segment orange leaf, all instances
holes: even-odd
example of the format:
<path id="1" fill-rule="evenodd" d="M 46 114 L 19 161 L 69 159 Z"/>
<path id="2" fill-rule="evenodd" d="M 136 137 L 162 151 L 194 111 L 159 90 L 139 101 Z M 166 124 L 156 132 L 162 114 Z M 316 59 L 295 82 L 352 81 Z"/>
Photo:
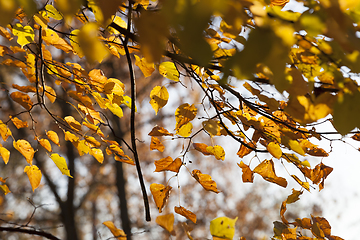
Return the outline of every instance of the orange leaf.
<path id="1" fill-rule="evenodd" d="M 304 182 L 299 179 L 296 175 L 291 175 L 298 183 L 308 191 L 310 191 L 310 186 L 308 182 Z"/>
<path id="2" fill-rule="evenodd" d="M 148 135 L 151 136 L 173 136 L 173 134 L 168 132 L 169 131 L 164 128 L 159 126 L 155 126 Z"/>
<path id="3" fill-rule="evenodd" d="M 115 227 L 114 223 L 110 221 L 106 221 L 102 223 L 111 231 L 111 232 L 116 239 L 121 240 L 127 240 L 126 235 L 124 231 Z"/>
<path id="4" fill-rule="evenodd" d="M 176 125 L 175 129 L 177 130 L 181 127 L 189 122 L 194 119 L 197 113 L 197 108 L 193 105 L 190 106 L 188 103 L 187 103 L 180 105 L 176 110 L 175 115 Z"/>
<path id="5" fill-rule="evenodd" d="M 136 55 L 134 55 L 136 60 L 135 63 L 135 65 L 139 67 L 145 77 L 151 76 L 151 75 L 155 70 L 155 68 L 154 63 L 148 62 L 145 57 L 140 59 L 140 57 Z"/>
<path id="6" fill-rule="evenodd" d="M 249 166 L 243 163 L 243 161 L 241 161 L 238 165 L 242 170 L 242 178 L 243 182 L 253 182 L 254 177 L 253 173 L 249 167 Z"/>
<path id="7" fill-rule="evenodd" d="M 286 201 L 282 202 L 282 203 L 280 211 L 280 215 L 281 219 L 283 222 L 283 224 L 284 222 L 287 226 L 289 223 L 286 219 L 284 215 L 287 208 L 286 207 Z"/>
<path id="8" fill-rule="evenodd" d="M 208 191 L 212 191 L 216 193 L 219 193 L 216 182 L 212 180 L 211 176 L 206 174 L 202 174 L 200 170 L 193 170 L 192 173 L 193 177 L 202 185 L 204 189 Z"/>
<path id="9" fill-rule="evenodd" d="M 33 104 L 29 96 L 26 94 L 19 92 L 14 92 L 10 94 L 10 97 L 16 102 L 22 106 L 27 110 L 30 110 Z"/>
<path id="10" fill-rule="evenodd" d="M 301 218 L 296 218 L 295 220 L 298 226 L 300 226 L 302 228 L 307 229 L 311 229 L 312 226 L 311 219 L 307 218 L 299 219 Z"/>
<path id="11" fill-rule="evenodd" d="M 207 147 L 206 150 L 213 155 L 214 155 L 217 160 L 224 160 L 225 158 L 225 153 L 224 149 L 220 146 L 218 145 L 213 146 L 215 147 L 209 146 Z"/>
<path id="12" fill-rule="evenodd" d="M 28 123 L 25 121 L 23 121 L 16 117 L 12 118 L 10 115 L 10 117 L 13 123 L 17 129 L 28 127 Z"/>
<path id="13" fill-rule="evenodd" d="M 208 152 L 207 149 L 208 145 L 207 145 L 203 143 L 193 143 L 193 147 L 198 151 L 205 155 L 212 155 L 212 153 Z"/>
<path id="14" fill-rule="evenodd" d="M 237 155 L 241 158 L 242 158 L 247 155 L 251 153 L 252 151 L 251 149 L 242 144 L 241 145 L 237 153 Z"/>
<path id="15" fill-rule="evenodd" d="M 100 163 L 103 163 L 104 158 L 103 151 L 100 149 L 95 148 L 91 148 L 89 153 Z"/>
<path id="16" fill-rule="evenodd" d="M 151 137 L 150 150 L 154 150 L 155 149 L 161 152 L 163 152 L 165 148 L 165 147 L 160 141 L 157 137 Z"/>
<path id="17" fill-rule="evenodd" d="M 150 186 L 150 190 L 152 194 L 156 205 L 159 210 L 159 213 L 161 213 L 164 206 L 166 202 L 169 197 L 170 192 L 172 188 L 171 186 L 165 186 L 161 184 L 152 183 Z"/>
<path id="18" fill-rule="evenodd" d="M 279 6 L 283 7 L 291 0 L 273 0 L 269 1 L 271 2 L 270 6 Z"/>
<path id="19" fill-rule="evenodd" d="M 46 139 L 39 139 L 38 141 L 42 147 L 44 147 L 47 151 L 52 152 L 52 150 L 50 142 Z"/>
<path id="20" fill-rule="evenodd" d="M 285 178 L 279 177 L 276 176 L 274 168 L 274 164 L 272 160 L 265 160 L 257 166 L 253 171 L 253 172 L 258 174 L 260 175 L 267 181 L 275 183 L 283 187 L 285 187 L 287 186 L 287 182 Z"/>
<path id="21" fill-rule="evenodd" d="M 11 192 L 8 187 L 7 185 L 0 185 L 0 189 L 2 190 L 5 195 L 6 195 Z"/>
<path id="22" fill-rule="evenodd" d="M 57 48 L 66 52 L 67 53 L 73 50 L 72 46 L 62 38 L 54 31 L 48 28 L 44 29 L 44 27 L 42 31 L 42 36 L 45 43 L 50 46 L 51 45 Z"/>
<path id="23" fill-rule="evenodd" d="M 32 160 L 35 152 L 33 148 L 31 146 L 29 142 L 25 140 L 18 140 L 17 142 L 13 141 L 13 145 L 15 149 L 19 151 L 26 159 L 27 162 L 31 165 L 32 165 Z"/>
<path id="24" fill-rule="evenodd" d="M 0 146 L 0 154 L 3 159 L 4 163 L 7 164 L 9 160 L 10 154 L 10 152 L 5 148 L 1 146 L 1 143 Z"/>
<path id="25" fill-rule="evenodd" d="M 303 193 L 303 191 L 299 191 L 292 189 L 292 194 L 287 197 L 286 203 L 289 204 L 293 203 L 299 200 L 299 196 Z"/>
<path id="26" fill-rule="evenodd" d="M 174 236 L 176 235 L 174 229 L 174 214 L 170 213 L 172 214 L 160 215 L 162 216 L 157 216 L 156 221 L 157 224 L 162 227 L 166 230 L 172 235 Z"/>
<path id="27" fill-rule="evenodd" d="M 76 120 L 75 120 L 73 116 L 67 116 L 63 119 L 70 125 L 70 127 L 73 129 L 77 131 L 80 131 L 81 129 L 81 124 Z"/>
<path id="28" fill-rule="evenodd" d="M 24 172 L 28 174 L 27 175 L 29 179 L 33 192 L 40 184 L 41 179 L 42 175 L 41 172 L 38 168 L 37 166 L 33 165 L 31 166 L 27 166 L 24 168 Z"/>
<path id="29" fill-rule="evenodd" d="M 69 141 L 73 143 L 77 142 L 78 140 L 79 142 L 79 138 L 70 132 L 69 131 L 65 131 L 64 133 L 65 135 L 65 141 Z"/>
<path id="30" fill-rule="evenodd" d="M 4 124 L 0 119 L 0 135 L 1 135 L 3 140 L 5 141 L 9 138 L 8 137 L 12 135 L 11 131 L 10 130 L 6 124 Z"/>
<path id="31" fill-rule="evenodd" d="M 172 171 L 178 173 L 179 170 L 182 165 L 182 162 L 180 158 L 176 158 L 174 161 L 169 155 L 168 157 L 155 161 L 155 165 L 156 167 L 155 172 L 159 172 L 169 170 L 167 171 Z"/>
<path id="32" fill-rule="evenodd" d="M 181 215 L 190 220 L 196 224 L 196 215 L 192 212 L 188 210 L 181 206 L 179 207 L 175 206 L 174 208 L 176 213 L 180 214 Z"/>
<path id="33" fill-rule="evenodd" d="M 50 100 L 51 103 L 54 103 L 56 99 L 56 93 L 54 89 L 49 86 L 45 86 L 45 93 L 46 97 Z"/>
<path id="34" fill-rule="evenodd" d="M 49 139 L 54 143 L 59 146 L 60 146 L 59 142 L 59 138 L 56 132 L 52 131 L 47 131 L 46 134 Z"/>
<path id="35" fill-rule="evenodd" d="M 85 107 L 84 105 L 80 104 L 78 104 L 78 109 L 85 114 L 86 118 L 92 123 L 96 125 L 99 123 L 104 123 L 104 122 L 101 117 L 99 112 L 94 109 L 93 106 L 89 105 L 91 106 Z"/>
<path id="36" fill-rule="evenodd" d="M 20 86 L 16 84 L 12 84 L 12 87 L 22 92 L 27 93 L 32 92 L 36 92 L 36 88 L 33 86 Z"/>

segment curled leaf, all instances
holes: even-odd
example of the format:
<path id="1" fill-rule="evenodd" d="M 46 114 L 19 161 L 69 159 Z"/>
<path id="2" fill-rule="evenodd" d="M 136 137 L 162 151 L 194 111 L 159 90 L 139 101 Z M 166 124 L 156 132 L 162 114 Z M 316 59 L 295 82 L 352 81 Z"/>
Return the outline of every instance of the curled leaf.
<path id="1" fill-rule="evenodd" d="M 155 165 L 156 167 L 155 172 L 166 171 L 166 170 L 171 171 L 178 173 L 181 166 L 182 166 L 182 162 L 180 158 L 176 158 L 174 161 L 169 155 L 168 157 L 155 161 Z"/>
<path id="2" fill-rule="evenodd" d="M 253 171 L 253 172 L 258 174 L 260 175 L 267 181 L 275 183 L 283 187 L 285 187 L 287 186 L 287 182 L 285 178 L 279 177 L 277 177 L 275 173 L 274 164 L 272 160 L 265 160 L 259 164 Z"/>
<path id="3" fill-rule="evenodd" d="M 175 206 L 174 208 L 175 212 L 181 215 L 190 220 L 194 223 L 196 224 L 196 215 L 192 212 L 188 210 L 181 206 L 179 207 Z"/>
<path id="4" fill-rule="evenodd" d="M 152 194 L 156 205 L 159 210 L 159 213 L 161 213 L 164 206 L 166 202 L 169 197 L 170 192 L 172 188 L 171 186 L 165 186 L 161 184 L 159 184 L 154 183 L 150 185 L 150 190 Z"/>
<path id="5" fill-rule="evenodd" d="M 206 174 L 202 174 L 200 170 L 193 170 L 192 173 L 193 177 L 202 185 L 204 189 L 208 191 L 212 191 L 216 193 L 219 193 L 216 182 L 212 180 L 211 176 Z"/>
<path id="6" fill-rule="evenodd" d="M 238 165 L 242 170 L 242 178 L 243 182 L 253 182 L 254 177 L 253 173 L 248 165 L 246 165 L 242 160 Z"/>

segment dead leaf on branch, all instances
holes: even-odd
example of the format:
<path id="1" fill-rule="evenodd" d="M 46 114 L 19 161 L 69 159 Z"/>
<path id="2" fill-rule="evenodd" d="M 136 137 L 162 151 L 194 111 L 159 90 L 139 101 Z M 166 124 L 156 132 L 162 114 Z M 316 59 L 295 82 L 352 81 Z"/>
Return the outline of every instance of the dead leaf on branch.
<path id="1" fill-rule="evenodd" d="M 173 134 L 168 132 L 169 131 L 164 128 L 159 126 L 155 126 L 148 135 L 151 136 L 173 136 Z"/>
<path id="2" fill-rule="evenodd" d="M 272 160 L 265 160 L 259 164 L 253 171 L 253 172 L 258 174 L 260 175 L 267 181 L 275 183 L 283 187 L 285 187 L 287 186 L 287 182 L 285 178 L 279 177 L 277 177 L 275 173 L 274 164 Z"/>
<path id="3" fill-rule="evenodd" d="M 202 174 L 200 170 L 193 170 L 192 173 L 193 177 L 202 185 L 204 189 L 208 191 L 212 191 L 216 193 L 218 193 L 221 191 L 218 191 L 216 182 L 212 180 L 211 176 L 206 174 Z"/>
<path id="4" fill-rule="evenodd" d="M 174 230 L 174 214 L 172 213 L 170 214 L 169 214 L 157 216 L 156 221 L 157 224 L 162 227 L 166 230 L 172 235 L 175 236 L 176 234 Z"/>
<path id="5" fill-rule="evenodd" d="M 181 206 L 179 207 L 175 206 L 174 208 L 175 212 L 179 214 L 192 221 L 192 222 L 196 224 L 196 215 L 192 212 L 188 210 Z"/>
<path id="6" fill-rule="evenodd" d="M 169 198 L 170 192 L 172 188 L 171 186 L 165 186 L 161 184 L 152 183 L 150 186 L 150 190 L 152 194 L 156 205 L 159 211 L 159 213 L 161 213 L 163 208 L 164 207 L 167 200 Z"/>
<path id="7" fill-rule="evenodd" d="M 165 148 L 165 147 L 160 141 L 157 137 L 151 137 L 150 150 L 157 150 L 161 152 L 163 152 Z"/>
<path id="8" fill-rule="evenodd" d="M 169 155 L 168 157 L 155 161 L 155 165 L 156 167 L 155 172 L 168 171 L 170 171 L 178 173 L 181 166 L 182 166 L 182 162 L 180 158 L 176 158 L 174 161 Z"/>
<path id="9" fill-rule="evenodd" d="M 242 160 L 238 165 L 242 170 L 242 178 L 243 182 L 251 182 L 252 184 L 254 177 L 253 172 L 251 170 L 248 165 L 246 165 Z"/>

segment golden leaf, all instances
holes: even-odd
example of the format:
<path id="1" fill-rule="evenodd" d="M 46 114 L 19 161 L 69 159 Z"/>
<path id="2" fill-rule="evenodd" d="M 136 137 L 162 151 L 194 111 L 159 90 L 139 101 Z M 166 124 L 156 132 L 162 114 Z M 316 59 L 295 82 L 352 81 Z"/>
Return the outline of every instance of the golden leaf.
<path id="1" fill-rule="evenodd" d="M 67 116 L 63 119 L 70 125 L 70 127 L 73 129 L 77 131 L 80 131 L 81 129 L 81 124 L 76 120 L 75 120 L 73 116 Z"/>
<path id="2" fill-rule="evenodd" d="M 151 136 L 173 136 L 173 134 L 168 132 L 169 131 L 164 128 L 159 126 L 155 126 L 148 135 Z"/>
<path id="3" fill-rule="evenodd" d="M 219 135 L 220 131 L 220 127 L 218 121 L 212 120 L 206 120 L 208 121 L 203 121 L 202 124 L 203 127 L 210 135 L 212 137 L 216 135 Z"/>
<path id="4" fill-rule="evenodd" d="M 260 175 L 267 181 L 275 183 L 283 187 L 285 187 L 287 186 L 287 182 L 285 178 L 279 177 L 277 177 L 275 173 L 274 164 L 272 160 L 265 160 L 259 164 L 253 171 L 253 172 L 258 174 Z"/>
<path id="5" fill-rule="evenodd" d="M 176 158 L 174 161 L 169 155 L 168 157 L 155 161 L 155 165 L 156 167 L 155 172 L 166 171 L 166 170 L 171 171 L 178 173 L 181 166 L 182 166 L 182 162 L 180 158 Z"/>
<path id="6" fill-rule="evenodd" d="M 53 5 L 47 4 L 45 7 L 48 17 L 50 17 L 56 20 L 62 20 L 62 15 Z"/>
<path id="7" fill-rule="evenodd" d="M 33 165 L 31 166 L 27 166 L 24 168 L 24 172 L 28 174 L 27 175 L 29 179 L 33 192 L 40 184 L 41 179 L 42 175 L 41 172 L 38 168 L 37 166 Z"/>
<path id="8" fill-rule="evenodd" d="M 16 102 L 22 106 L 27 110 L 29 110 L 31 109 L 33 104 L 29 96 L 26 94 L 19 92 L 14 92 L 10 94 L 10 97 Z"/>
<path id="9" fill-rule="evenodd" d="M 267 146 L 267 149 L 272 156 L 278 159 L 280 159 L 282 155 L 282 152 L 280 147 L 279 144 L 278 144 L 274 142 L 270 142 Z"/>
<path id="10" fill-rule="evenodd" d="M 296 175 L 291 175 L 298 183 L 308 191 L 310 192 L 310 186 L 308 182 L 304 182 L 299 179 Z"/>
<path id="11" fill-rule="evenodd" d="M 206 150 L 213 155 L 214 155 L 217 160 L 224 160 L 225 158 L 225 153 L 224 149 L 220 146 L 218 145 L 213 146 L 215 147 L 209 146 L 207 147 Z"/>
<path id="12" fill-rule="evenodd" d="M 122 109 L 119 105 L 115 103 L 111 104 L 112 103 L 106 103 L 105 106 L 115 115 L 120 118 L 124 117 L 123 116 L 123 112 Z"/>
<path id="13" fill-rule="evenodd" d="M 10 130 L 7 126 L 8 125 L 4 124 L 0 119 L 0 135 L 1 135 L 3 140 L 5 141 L 9 138 L 8 137 L 12 135 L 11 131 Z"/>
<path id="14" fill-rule="evenodd" d="M 220 217 L 213 219 L 210 223 L 210 232 L 213 237 L 217 237 L 221 239 L 233 239 L 235 232 L 235 224 L 238 218 L 232 219 L 227 217 Z"/>
<path id="15" fill-rule="evenodd" d="M 295 220 L 298 225 L 302 228 L 307 229 L 311 229 L 312 226 L 311 219 L 307 218 L 299 219 L 301 218 L 296 218 Z"/>
<path id="16" fill-rule="evenodd" d="M 11 192 L 8 187 L 8 186 L 4 184 L 5 185 L 1 184 L 0 187 L 0 188 L 3 192 L 5 195 L 6 195 Z"/>
<path id="17" fill-rule="evenodd" d="M 49 86 L 45 86 L 45 93 L 46 97 L 50 100 L 51 103 L 54 103 L 56 99 L 56 93 L 54 89 Z"/>
<path id="18" fill-rule="evenodd" d="M 116 239 L 121 240 L 125 240 L 127 239 L 126 235 L 124 231 L 115 227 L 114 223 L 110 221 L 106 221 L 102 223 L 111 231 L 111 232 Z"/>
<path id="19" fill-rule="evenodd" d="M 156 205 L 159 210 L 159 213 L 161 213 L 164 206 L 166 202 L 169 197 L 170 192 L 172 188 L 171 186 L 165 186 L 161 184 L 152 183 L 150 186 L 150 190 L 152 194 Z"/>
<path id="20" fill-rule="evenodd" d="M 89 150 L 90 155 L 92 155 L 99 163 L 103 163 L 104 157 L 103 153 L 101 149 L 94 148 L 90 148 L 90 152 Z"/>
<path id="21" fill-rule="evenodd" d="M 237 155 L 241 158 L 242 158 L 252 152 L 252 150 L 244 145 L 245 144 L 241 144 L 241 145 L 237 153 Z"/>
<path id="22" fill-rule="evenodd" d="M 243 162 L 242 160 L 238 165 L 242 170 L 242 178 L 243 182 L 253 182 L 254 177 L 253 173 L 249 167 L 249 166 L 244 163 Z"/>
<path id="23" fill-rule="evenodd" d="M 0 145 L 0 154 L 3 159 L 4 163 L 7 164 L 9 160 L 10 155 L 10 151 L 9 151 L 5 148 L 1 146 L 1 143 Z"/>
<path id="24" fill-rule="evenodd" d="M 80 58 L 82 58 L 84 55 L 83 51 L 79 44 L 79 39 L 78 34 L 79 36 L 80 30 L 78 29 L 76 29 L 71 32 L 69 37 L 70 39 L 70 43 L 73 48 L 75 52 L 78 56 Z"/>
<path id="25" fill-rule="evenodd" d="M 72 142 L 73 144 L 77 149 L 80 156 L 83 156 L 84 154 L 88 154 L 90 150 L 90 148 L 86 141 L 87 140 L 79 140 L 81 141 Z"/>
<path id="26" fill-rule="evenodd" d="M 187 103 L 181 105 L 176 109 L 175 114 L 176 125 L 175 129 L 177 130 L 178 129 L 185 124 L 189 122 L 195 118 L 197 113 L 197 108 L 193 105 L 191 105 L 191 106 Z"/>
<path id="27" fill-rule="evenodd" d="M 140 57 L 136 55 L 134 55 L 136 60 L 135 63 L 135 65 L 139 67 L 145 77 L 149 77 L 155 70 L 155 68 L 154 63 L 148 62 L 145 57 L 140 59 Z"/>
<path id="28" fill-rule="evenodd" d="M 35 152 L 33 148 L 31 146 L 29 142 L 25 140 L 18 140 L 17 142 L 13 141 L 13 145 L 15 149 L 19 151 L 26 159 L 27 162 L 31 165 L 32 165 L 32 160 Z"/>
<path id="29" fill-rule="evenodd" d="M 182 125 L 181 126 L 181 127 L 177 129 L 176 134 L 177 134 L 183 137 L 189 137 L 191 134 L 193 126 L 191 122 L 188 122 Z"/>
<path id="30" fill-rule="evenodd" d="M 26 45 L 33 42 L 34 41 L 34 37 L 35 35 L 33 29 L 28 25 L 24 27 L 19 23 L 17 23 L 13 26 L 12 30 L 14 35 L 18 37 L 17 42 L 22 48 Z"/>
<path id="31" fill-rule="evenodd" d="M 92 105 L 90 105 L 87 107 L 86 107 L 82 104 L 78 104 L 78 109 L 85 114 L 87 119 L 92 123 L 96 125 L 96 124 L 100 123 L 104 123 L 104 122 L 101 117 L 99 112 L 95 110 L 94 109 Z"/>
<path id="32" fill-rule="evenodd" d="M 50 157 L 56 165 L 58 168 L 62 173 L 63 174 L 68 176 L 72 178 L 73 178 L 70 174 L 70 172 L 67 165 L 65 158 L 62 157 L 58 154 L 52 154 Z"/>
<path id="33" fill-rule="evenodd" d="M 188 210 L 181 206 L 179 207 L 175 206 L 174 208 L 175 212 L 179 214 L 192 221 L 192 222 L 196 224 L 196 215 L 192 212 Z"/>
<path id="34" fill-rule="evenodd" d="M 150 103 L 156 114 L 158 113 L 159 109 L 163 108 L 167 103 L 169 96 L 169 94 L 166 88 L 167 87 L 161 86 L 163 87 L 157 86 L 156 86 L 151 90 L 150 95 Z"/>
<path id="35" fill-rule="evenodd" d="M 207 149 L 208 145 L 207 145 L 203 143 L 193 143 L 194 148 L 198 151 L 205 155 L 212 155 L 212 153 L 208 152 Z"/>
<path id="36" fill-rule="evenodd" d="M 219 193 L 216 182 L 212 180 L 211 176 L 206 174 L 202 174 L 200 170 L 193 170 L 192 172 L 192 176 L 202 185 L 204 189 L 208 191 L 212 191 L 216 193 Z"/>
<path id="37" fill-rule="evenodd" d="M 24 128 L 28 127 L 28 123 L 25 121 L 23 121 L 19 119 L 16 117 L 12 118 L 10 115 L 11 120 L 17 129 Z"/>
<path id="38" fill-rule="evenodd" d="M 292 189 L 292 194 L 287 197 L 286 203 L 289 204 L 293 203 L 299 200 L 299 196 L 303 193 L 303 191 L 299 191 Z"/>
<path id="39" fill-rule="evenodd" d="M 166 230 L 172 235 L 174 236 L 176 235 L 174 229 L 174 214 L 170 213 L 172 214 L 169 214 L 157 216 L 156 221 L 157 224 L 162 227 Z"/>
<path id="40" fill-rule="evenodd" d="M 155 149 L 161 152 L 163 152 L 165 148 L 165 147 L 160 141 L 157 137 L 151 137 L 150 150 L 154 150 Z"/>
<path id="41" fill-rule="evenodd" d="M 59 138 L 56 132 L 52 131 L 47 131 L 46 134 L 49 139 L 54 143 L 59 146 L 60 146 L 59 142 Z"/>
<path id="42" fill-rule="evenodd" d="M 0 26 L 0 35 L 4 37 L 5 38 L 10 41 L 11 39 L 12 41 L 12 37 L 11 35 L 4 27 Z"/>
<path id="43" fill-rule="evenodd" d="M 172 62 L 162 62 L 159 66 L 159 73 L 165 77 L 171 80 L 175 81 L 179 81 L 179 77 L 180 75 L 174 63 Z"/>
<path id="44" fill-rule="evenodd" d="M 54 47 L 59 49 L 67 53 L 68 53 L 73 51 L 73 47 L 56 33 L 56 32 L 52 30 L 47 28 L 48 29 L 43 29 L 42 32 L 43 39 L 46 44 L 50 46 L 54 46 Z"/>
<path id="45" fill-rule="evenodd" d="M 50 142 L 46 139 L 39 139 L 38 141 L 42 147 L 44 147 L 47 151 L 52 152 L 52 150 Z"/>

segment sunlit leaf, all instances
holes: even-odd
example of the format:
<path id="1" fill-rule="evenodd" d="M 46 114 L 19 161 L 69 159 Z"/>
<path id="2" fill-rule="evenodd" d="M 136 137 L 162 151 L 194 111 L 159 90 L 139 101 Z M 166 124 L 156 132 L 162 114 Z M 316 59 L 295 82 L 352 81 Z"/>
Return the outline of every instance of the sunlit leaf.
<path id="1" fill-rule="evenodd" d="M 13 27 L 13 34 L 18 37 L 17 42 L 22 48 L 26 45 L 33 42 L 34 41 L 34 37 L 35 35 L 33 30 L 31 26 L 27 25 L 24 28 L 20 23 L 16 23 Z"/>
<path id="2" fill-rule="evenodd" d="M 99 163 L 103 163 L 104 158 L 103 151 L 100 149 L 94 148 L 90 148 L 90 152 L 89 150 L 90 155 L 92 155 Z"/>
<path id="3" fill-rule="evenodd" d="M 277 177 L 275 173 L 274 164 L 272 160 L 265 160 L 259 164 L 253 171 L 253 172 L 258 174 L 260 175 L 267 181 L 275 183 L 283 187 L 285 187 L 287 186 L 287 182 L 285 178 L 279 177 Z"/>
<path id="4" fill-rule="evenodd" d="M 215 147 L 209 146 L 207 147 L 206 150 L 213 155 L 214 155 L 217 160 L 224 160 L 225 158 L 225 153 L 224 149 L 220 146 L 218 145 L 213 146 Z"/>
<path id="5" fill-rule="evenodd" d="M 166 88 L 167 87 L 161 86 L 163 87 L 157 86 L 156 86 L 151 90 L 150 95 L 150 103 L 156 114 L 158 113 L 159 109 L 163 108 L 167 103 L 169 96 L 169 94 Z"/>
<path id="6" fill-rule="evenodd" d="M 188 122 L 182 125 L 181 126 L 181 127 L 177 129 L 176 134 L 177 134 L 183 137 L 188 137 L 190 136 L 192 132 L 193 126 L 191 122 Z"/>
<path id="7" fill-rule="evenodd" d="M 5 195 L 6 195 L 11 192 L 6 184 L 0 184 L 0 188 Z"/>
<path id="8" fill-rule="evenodd" d="M 31 165 L 32 165 L 32 162 L 35 151 L 34 150 L 28 141 L 22 139 L 15 142 L 16 141 L 13 141 L 13 145 L 15 149 L 19 151 L 25 158 L 27 162 Z"/>
<path id="9" fill-rule="evenodd" d="M 253 173 L 249 167 L 249 166 L 244 163 L 243 162 L 242 160 L 238 165 L 242 170 L 242 178 L 243 182 L 253 182 L 254 177 Z"/>
<path id="10" fill-rule="evenodd" d="M 67 53 L 73 51 L 73 47 L 56 33 L 56 32 L 48 28 L 42 30 L 42 36 L 45 43 L 50 46 L 53 46 Z M 48 4 L 47 6 L 49 6 Z"/>
<path id="11" fill-rule="evenodd" d="M 177 108 L 175 112 L 176 127 L 175 128 L 176 130 L 180 128 L 182 126 L 189 122 L 195 118 L 197 113 L 197 108 L 193 105 L 189 105 L 188 103 L 184 103 Z"/>
<path id="12" fill-rule="evenodd" d="M 168 157 L 155 161 L 155 165 L 156 167 L 155 172 L 166 171 L 166 170 L 175 172 L 177 173 L 182 165 L 182 162 L 180 158 L 176 158 L 174 161 L 169 155 Z"/>
<path id="13" fill-rule="evenodd" d="M 159 73 L 163 76 L 171 80 L 175 81 L 179 81 L 179 73 L 174 63 L 172 62 L 162 62 L 159 66 Z"/>
<path id="14" fill-rule="evenodd" d="M 68 168 L 65 158 L 61 157 L 60 155 L 55 153 L 56 154 L 52 154 L 50 157 L 62 173 L 63 174 L 68 176 L 72 178 L 72 176 L 70 174 L 70 170 Z"/>
<path id="15" fill-rule="evenodd" d="M 173 134 L 168 132 L 169 131 L 164 128 L 159 126 L 155 126 L 148 135 L 151 136 L 173 136 Z"/>
<path id="16" fill-rule="evenodd" d="M 12 134 L 9 128 L 8 128 L 6 124 L 4 124 L 0 119 L 0 133 L 2 137 L 2 138 L 5 142 L 8 138 L 8 137 L 12 135 Z"/>
<path id="17" fill-rule="evenodd" d="M 46 139 L 39 139 L 38 141 L 42 147 L 44 147 L 48 152 L 52 152 L 52 150 L 50 142 Z"/>
<path id="18" fill-rule="evenodd" d="M 241 158 L 242 158 L 247 155 L 251 153 L 252 151 L 253 150 L 247 147 L 243 144 L 242 143 L 237 153 L 237 155 Z"/>
<path id="19" fill-rule="evenodd" d="M 286 203 L 289 204 L 293 203 L 299 200 L 299 196 L 303 193 L 303 191 L 299 191 L 292 189 L 292 194 L 287 197 Z"/>
<path id="20" fill-rule="evenodd" d="M 160 141 L 157 137 L 151 137 L 150 150 L 157 150 L 161 152 L 163 152 L 165 148 L 165 147 Z"/>
<path id="21" fill-rule="evenodd" d="M 77 149 L 80 156 L 84 156 L 82 155 L 87 154 L 90 152 L 90 149 L 89 145 L 86 140 L 79 140 L 81 141 L 72 142 L 73 144 Z"/>
<path id="22" fill-rule="evenodd" d="M 52 131 L 47 131 L 46 134 L 49 139 L 54 143 L 59 146 L 60 146 L 59 139 L 59 138 L 56 132 Z"/>
<path id="23" fill-rule="evenodd" d="M 282 152 L 280 147 L 279 144 L 278 144 L 274 142 L 270 142 L 267 146 L 267 149 L 272 156 L 278 159 L 280 159 L 282 155 Z"/>
<path id="24" fill-rule="evenodd" d="M 204 189 L 208 191 L 212 191 L 216 193 L 218 193 L 221 191 L 218 191 L 216 182 L 212 180 L 211 176 L 206 174 L 202 174 L 200 170 L 193 170 L 192 172 L 192 176 L 202 185 Z"/>
<path id="25" fill-rule="evenodd" d="M 5 164 L 7 164 L 9 160 L 10 155 L 10 151 L 5 148 L 1 146 L 1 143 L 0 146 L 0 155 L 2 158 Z"/>
<path id="26" fill-rule="evenodd" d="M 174 236 L 176 235 L 174 229 L 174 215 L 173 213 L 169 213 L 171 214 L 161 215 L 157 216 L 156 221 L 157 224 L 162 227 L 166 230 L 172 235 Z"/>
<path id="27" fill-rule="evenodd" d="M 73 116 L 67 116 L 63 119 L 70 125 L 70 127 L 73 129 L 77 131 L 80 131 L 81 129 L 81 124 L 76 120 L 75 119 Z"/>
<path id="28" fill-rule="evenodd" d="M 53 5 L 47 4 L 45 7 L 46 11 L 48 16 L 56 20 L 62 20 L 62 18 L 63 18 L 61 14 Z"/>
<path id="29" fill-rule="evenodd" d="M 223 239 L 228 239 L 232 240 L 234 236 L 235 232 L 235 224 L 238 218 L 232 219 L 227 217 L 219 217 L 210 221 L 210 232 L 212 236 L 217 237 Z"/>
<path id="30" fill-rule="evenodd" d="M 37 166 L 33 165 L 31 166 L 26 166 L 24 169 L 24 171 L 27 175 L 29 179 L 33 191 L 37 188 L 39 187 L 42 175 L 41 171 L 39 170 Z"/>
<path id="31" fill-rule="evenodd" d="M 14 92 L 10 94 L 10 97 L 16 102 L 22 106 L 27 110 L 29 110 L 31 109 L 33 104 L 29 96 L 26 94 L 19 92 Z"/>
<path id="32" fill-rule="evenodd" d="M 167 186 L 165 187 L 164 185 L 160 184 L 152 183 L 150 186 L 150 190 L 152 194 L 156 205 L 159 211 L 160 214 L 166 202 L 169 197 L 170 192 L 172 188 L 173 187 Z"/>
<path id="33" fill-rule="evenodd" d="M 190 220 L 194 223 L 196 224 L 196 215 L 192 212 L 188 210 L 181 206 L 179 207 L 175 206 L 174 208 L 175 212 L 181 215 Z"/>
<path id="34" fill-rule="evenodd" d="M 28 123 L 25 121 L 23 121 L 16 117 L 12 118 L 11 119 L 11 120 L 17 129 L 24 128 L 28 127 Z"/>
<path id="35" fill-rule="evenodd" d="M 135 65 L 139 67 L 145 77 L 149 77 L 155 71 L 155 67 L 154 63 L 149 63 L 145 58 L 141 58 L 140 60 L 140 57 L 136 55 L 134 55 L 136 60 L 135 63 Z"/>
<path id="36" fill-rule="evenodd" d="M 120 118 L 124 117 L 123 116 L 123 112 L 122 109 L 119 105 L 115 103 L 111 104 L 112 103 L 106 103 L 105 106 L 115 115 Z"/>
<path id="37" fill-rule="evenodd" d="M 111 232 L 116 239 L 121 240 L 126 240 L 127 238 L 125 232 L 123 230 L 119 229 L 115 226 L 113 222 L 109 221 L 107 221 L 103 222 L 103 223 Z"/>
<path id="38" fill-rule="evenodd" d="M 208 152 L 207 149 L 208 145 L 207 145 L 203 143 L 193 143 L 194 148 L 198 151 L 205 155 L 212 155 L 212 153 Z"/>
<path id="39" fill-rule="evenodd" d="M 310 191 L 310 186 L 308 182 L 304 182 L 299 179 L 296 175 L 291 175 L 298 183 L 308 191 Z"/>

